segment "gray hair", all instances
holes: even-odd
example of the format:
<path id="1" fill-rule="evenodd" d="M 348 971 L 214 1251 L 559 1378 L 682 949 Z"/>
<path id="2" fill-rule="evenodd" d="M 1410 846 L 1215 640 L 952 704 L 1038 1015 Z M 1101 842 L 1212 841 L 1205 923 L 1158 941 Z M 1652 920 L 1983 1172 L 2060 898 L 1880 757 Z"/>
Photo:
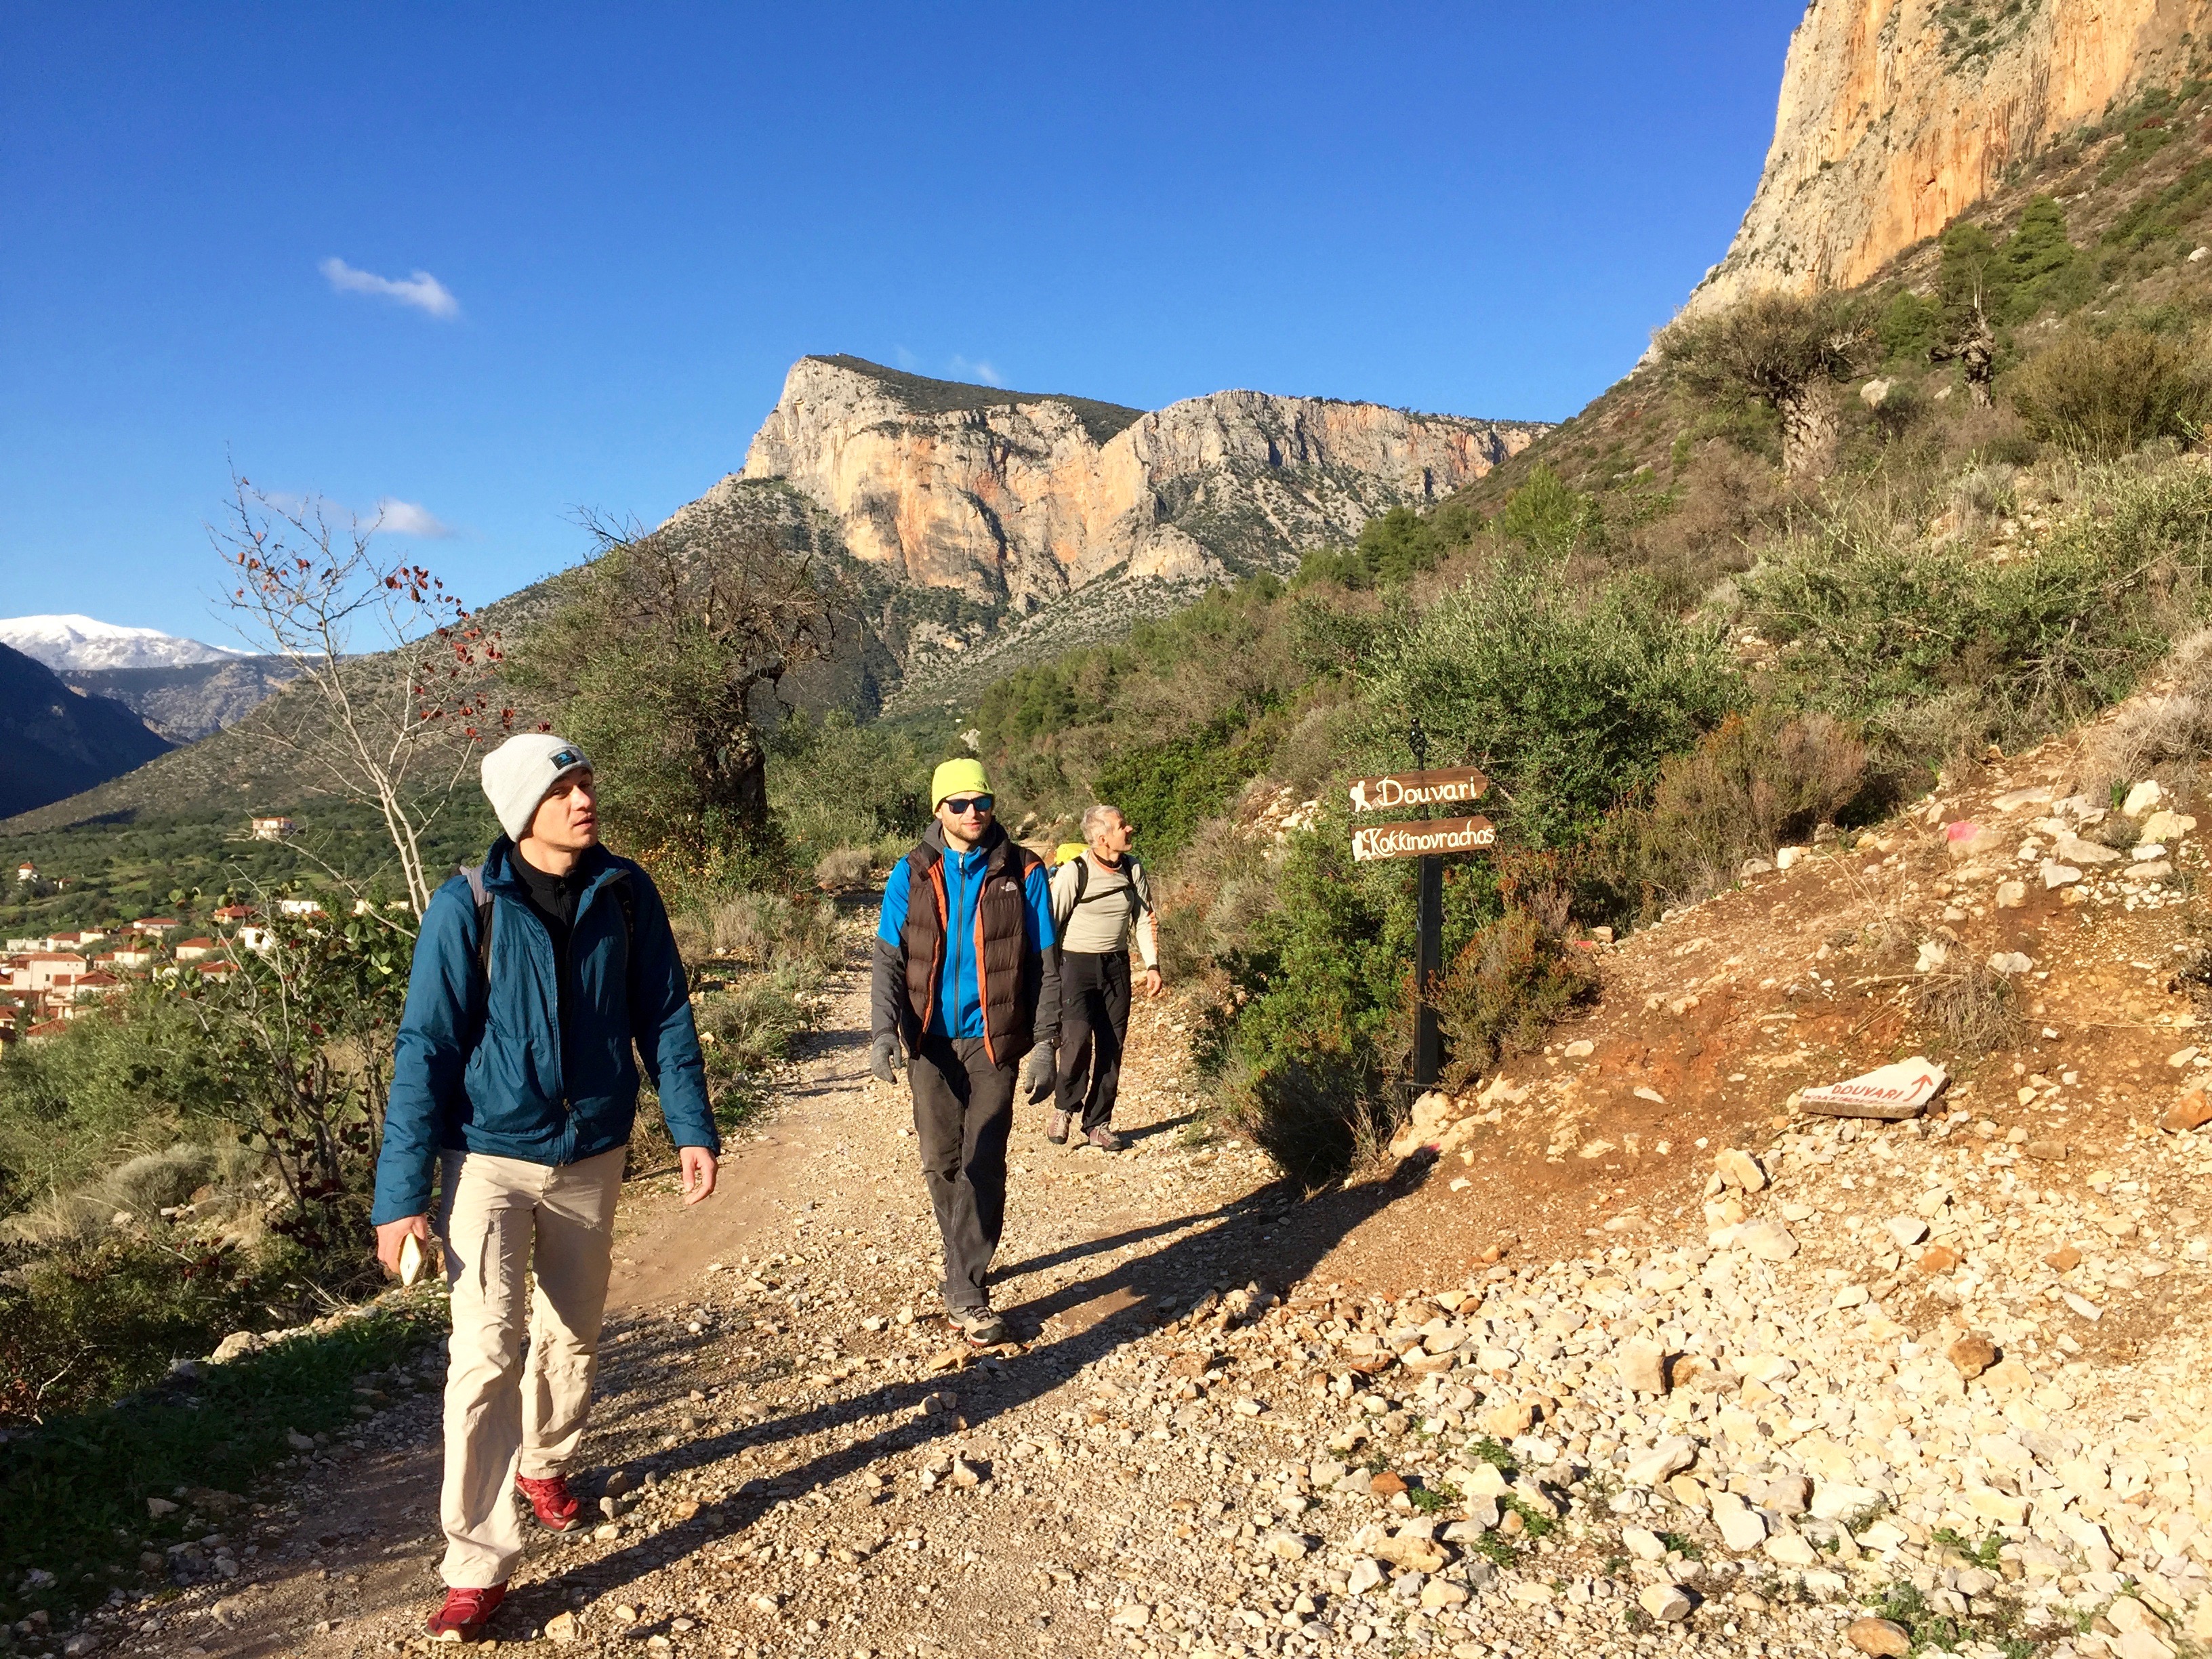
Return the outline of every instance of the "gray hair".
<path id="1" fill-rule="evenodd" d="M 1126 821 L 1126 816 L 1115 806 L 1101 803 L 1091 805 L 1081 817 L 1079 833 L 1085 844 L 1093 842 L 1106 825 L 1109 817 Z"/>

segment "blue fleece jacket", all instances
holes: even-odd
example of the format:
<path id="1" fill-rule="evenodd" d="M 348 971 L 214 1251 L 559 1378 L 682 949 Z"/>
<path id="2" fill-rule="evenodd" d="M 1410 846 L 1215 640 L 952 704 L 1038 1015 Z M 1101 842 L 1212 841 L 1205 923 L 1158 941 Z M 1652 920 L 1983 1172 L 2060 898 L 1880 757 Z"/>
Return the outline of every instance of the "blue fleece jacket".
<path id="1" fill-rule="evenodd" d="M 551 939 L 512 866 L 514 843 L 502 835 L 488 853 L 483 877 L 492 909 L 489 984 L 478 966 L 477 913 L 465 878 L 456 875 L 434 893 L 417 938 L 397 1049 L 371 1218 L 376 1224 L 428 1212 L 435 1155 L 456 1149 L 557 1166 L 578 1162 L 627 1144 L 634 1121 L 641 1056 L 675 1144 L 719 1150 L 684 974 L 661 898 L 641 867 L 596 847 L 585 854 L 568 963 L 568 1019 L 562 1029 L 560 971 Z M 635 928 L 628 927 L 615 883 L 628 884 Z"/>
<path id="2" fill-rule="evenodd" d="M 946 933 L 946 958 L 940 981 L 939 1000 L 942 1030 L 954 1039 L 981 1039 L 985 1030 L 975 947 L 975 913 L 989 854 L 987 848 L 980 847 L 956 855 L 948 849 L 943 861 L 949 915 Z M 1032 949 L 1047 951 L 1056 944 L 1047 874 L 1040 866 L 1030 871 L 1024 887 Z M 911 886 L 901 867 L 886 884 L 877 938 L 896 948 L 901 945 Z"/>

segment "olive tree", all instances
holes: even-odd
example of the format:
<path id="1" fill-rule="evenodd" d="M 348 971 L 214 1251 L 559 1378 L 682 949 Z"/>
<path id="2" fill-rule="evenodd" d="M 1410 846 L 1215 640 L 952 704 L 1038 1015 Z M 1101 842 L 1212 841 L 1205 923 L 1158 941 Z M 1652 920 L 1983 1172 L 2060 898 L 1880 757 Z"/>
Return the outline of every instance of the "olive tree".
<path id="1" fill-rule="evenodd" d="M 1839 432 L 1834 383 L 1855 374 L 1870 341 L 1869 331 L 1849 297 L 1828 289 L 1801 295 L 1775 290 L 1757 294 L 1724 309 L 1680 318 L 1661 333 L 1657 343 L 1662 358 L 1691 390 L 1724 403 L 1751 399 L 1772 406 L 1781 419 L 1784 474 L 1793 480 L 1815 477 L 1832 463 Z"/>
<path id="2" fill-rule="evenodd" d="M 636 853 L 682 855 L 759 851 L 770 835 L 763 721 L 773 715 L 777 687 L 786 674 L 831 652 L 846 584 L 833 556 L 741 491 L 708 496 L 649 534 L 586 519 L 598 547 L 594 557 L 559 580 L 556 607 L 509 652 L 507 677 L 556 708 L 562 733 L 608 762 L 599 775 L 599 805 L 611 829 Z"/>

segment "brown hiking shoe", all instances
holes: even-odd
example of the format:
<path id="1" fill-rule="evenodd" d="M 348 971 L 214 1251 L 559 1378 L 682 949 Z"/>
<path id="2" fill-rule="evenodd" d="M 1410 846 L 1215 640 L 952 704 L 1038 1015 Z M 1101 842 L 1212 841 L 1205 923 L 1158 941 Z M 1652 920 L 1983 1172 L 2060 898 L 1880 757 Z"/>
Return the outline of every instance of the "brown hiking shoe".
<path id="1" fill-rule="evenodd" d="M 1109 1127 L 1102 1125 L 1089 1131 L 1086 1138 L 1090 1145 L 1105 1152 L 1117 1152 L 1123 1149 L 1124 1142 Z"/>
<path id="2" fill-rule="evenodd" d="M 1068 1140 L 1071 1125 L 1072 1113 L 1054 1109 L 1049 1115 L 1047 1130 L 1047 1138 L 1052 1144 L 1064 1146 Z"/>

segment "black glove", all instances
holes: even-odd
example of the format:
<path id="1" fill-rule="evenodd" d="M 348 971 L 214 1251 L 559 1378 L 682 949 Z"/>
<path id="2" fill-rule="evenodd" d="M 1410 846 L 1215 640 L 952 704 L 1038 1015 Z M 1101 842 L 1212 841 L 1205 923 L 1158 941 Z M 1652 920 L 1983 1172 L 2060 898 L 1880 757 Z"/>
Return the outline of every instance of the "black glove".
<path id="1" fill-rule="evenodd" d="M 875 1077 L 887 1084 L 896 1084 L 898 1080 L 896 1066 L 897 1038 L 894 1033 L 885 1031 L 875 1038 L 870 1054 L 869 1069 Z"/>
<path id="2" fill-rule="evenodd" d="M 1054 1045 L 1041 1042 L 1032 1048 L 1023 1069 L 1019 1083 L 1029 1090 L 1029 1100 L 1033 1104 L 1042 1101 L 1054 1089 Z"/>

